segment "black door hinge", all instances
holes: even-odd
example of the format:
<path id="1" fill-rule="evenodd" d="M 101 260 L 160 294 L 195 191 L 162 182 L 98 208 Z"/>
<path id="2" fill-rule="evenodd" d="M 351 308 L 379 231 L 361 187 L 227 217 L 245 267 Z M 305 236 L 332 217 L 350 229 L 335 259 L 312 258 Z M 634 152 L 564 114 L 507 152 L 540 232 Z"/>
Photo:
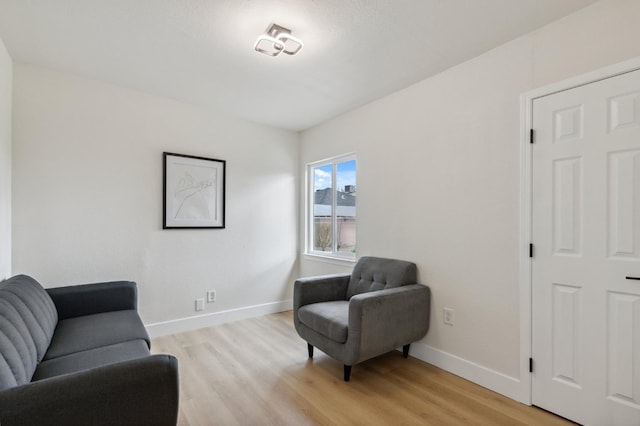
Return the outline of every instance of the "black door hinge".
<path id="1" fill-rule="evenodd" d="M 529 246 L 529 257 L 532 258 L 533 258 L 533 252 L 534 248 L 532 243 L 530 243 Z"/>
<path id="2" fill-rule="evenodd" d="M 529 372 L 532 373 L 533 371 L 533 359 L 531 358 L 529 358 Z"/>
<path id="3" fill-rule="evenodd" d="M 530 144 L 533 144 L 534 142 L 534 129 L 530 129 Z"/>

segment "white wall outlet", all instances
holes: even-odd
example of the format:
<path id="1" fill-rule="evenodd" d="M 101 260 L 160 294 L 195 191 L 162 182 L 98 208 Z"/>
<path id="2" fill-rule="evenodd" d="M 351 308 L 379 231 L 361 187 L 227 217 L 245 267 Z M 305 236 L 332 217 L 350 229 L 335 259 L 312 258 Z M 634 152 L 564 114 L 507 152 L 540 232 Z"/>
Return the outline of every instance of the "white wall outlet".
<path id="1" fill-rule="evenodd" d="M 443 308 L 443 320 L 444 324 L 450 325 L 454 326 L 454 310 L 450 308 Z"/>
<path id="2" fill-rule="evenodd" d="M 207 302 L 210 303 L 216 302 L 216 291 L 214 290 L 210 290 L 208 291 L 207 292 Z"/>
<path id="3" fill-rule="evenodd" d="M 195 300 L 195 310 L 198 311 L 202 311 L 204 308 L 204 299 L 202 298 L 200 298 Z"/>

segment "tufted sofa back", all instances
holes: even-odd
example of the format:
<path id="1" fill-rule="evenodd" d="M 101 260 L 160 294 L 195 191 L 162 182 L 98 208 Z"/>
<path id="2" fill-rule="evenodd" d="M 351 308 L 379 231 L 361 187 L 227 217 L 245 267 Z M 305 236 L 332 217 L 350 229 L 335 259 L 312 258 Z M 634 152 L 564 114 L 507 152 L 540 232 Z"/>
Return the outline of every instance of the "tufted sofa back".
<path id="1" fill-rule="evenodd" d="M 58 317 L 56 307 L 48 294 L 36 280 L 26 275 L 18 275 L 0 283 L 0 390 L 9 388 L 30 382 L 38 363 L 42 360 L 49 345 L 58 321 Z"/>
<path id="2" fill-rule="evenodd" d="M 362 293 L 397 287 L 409 284 L 413 284 L 417 283 L 417 268 L 414 263 L 400 260 L 374 257 L 362 257 L 355 266 L 351 276 L 347 291 L 347 299 L 351 299 L 352 296 Z"/>

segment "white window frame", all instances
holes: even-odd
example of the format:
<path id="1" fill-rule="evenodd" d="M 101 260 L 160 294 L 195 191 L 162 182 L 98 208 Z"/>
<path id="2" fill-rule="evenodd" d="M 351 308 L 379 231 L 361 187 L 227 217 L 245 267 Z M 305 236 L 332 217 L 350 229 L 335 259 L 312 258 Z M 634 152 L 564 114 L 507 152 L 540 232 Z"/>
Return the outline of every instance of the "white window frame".
<path id="1" fill-rule="evenodd" d="M 311 256 L 330 259 L 335 259 L 350 262 L 355 262 L 357 253 L 349 254 L 337 251 L 338 240 L 337 235 L 338 228 L 337 221 L 337 196 L 338 190 L 337 185 L 336 166 L 341 163 L 347 162 L 352 160 L 356 162 L 356 177 L 357 175 L 358 163 L 355 153 L 349 153 L 306 164 L 306 175 L 307 179 L 306 192 L 306 196 L 307 200 L 306 205 L 307 214 L 305 216 L 306 239 L 305 244 L 305 254 Z M 331 251 L 322 251 L 314 250 L 314 207 L 315 193 L 313 169 L 331 164 L 332 174 L 331 178 L 332 186 L 332 247 Z M 356 232 L 356 252 L 357 250 L 357 230 Z M 357 209 L 356 211 L 356 224 L 357 222 Z M 357 187 L 357 177 L 356 179 L 356 189 Z"/>

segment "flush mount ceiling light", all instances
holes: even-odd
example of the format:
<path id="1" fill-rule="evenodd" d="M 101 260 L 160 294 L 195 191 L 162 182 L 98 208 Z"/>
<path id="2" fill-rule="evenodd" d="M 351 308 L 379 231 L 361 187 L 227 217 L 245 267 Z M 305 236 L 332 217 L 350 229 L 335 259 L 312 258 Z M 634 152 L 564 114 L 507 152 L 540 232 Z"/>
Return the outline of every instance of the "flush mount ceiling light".
<path id="1" fill-rule="evenodd" d="M 291 35 L 291 30 L 275 24 L 271 24 L 268 28 L 265 34 L 258 37 L 254 46 L 255 51 L 274 57 L 284 53 L 288 55 L 295 55 L 303 48 L 303 42 L 299 39 Z"/>

